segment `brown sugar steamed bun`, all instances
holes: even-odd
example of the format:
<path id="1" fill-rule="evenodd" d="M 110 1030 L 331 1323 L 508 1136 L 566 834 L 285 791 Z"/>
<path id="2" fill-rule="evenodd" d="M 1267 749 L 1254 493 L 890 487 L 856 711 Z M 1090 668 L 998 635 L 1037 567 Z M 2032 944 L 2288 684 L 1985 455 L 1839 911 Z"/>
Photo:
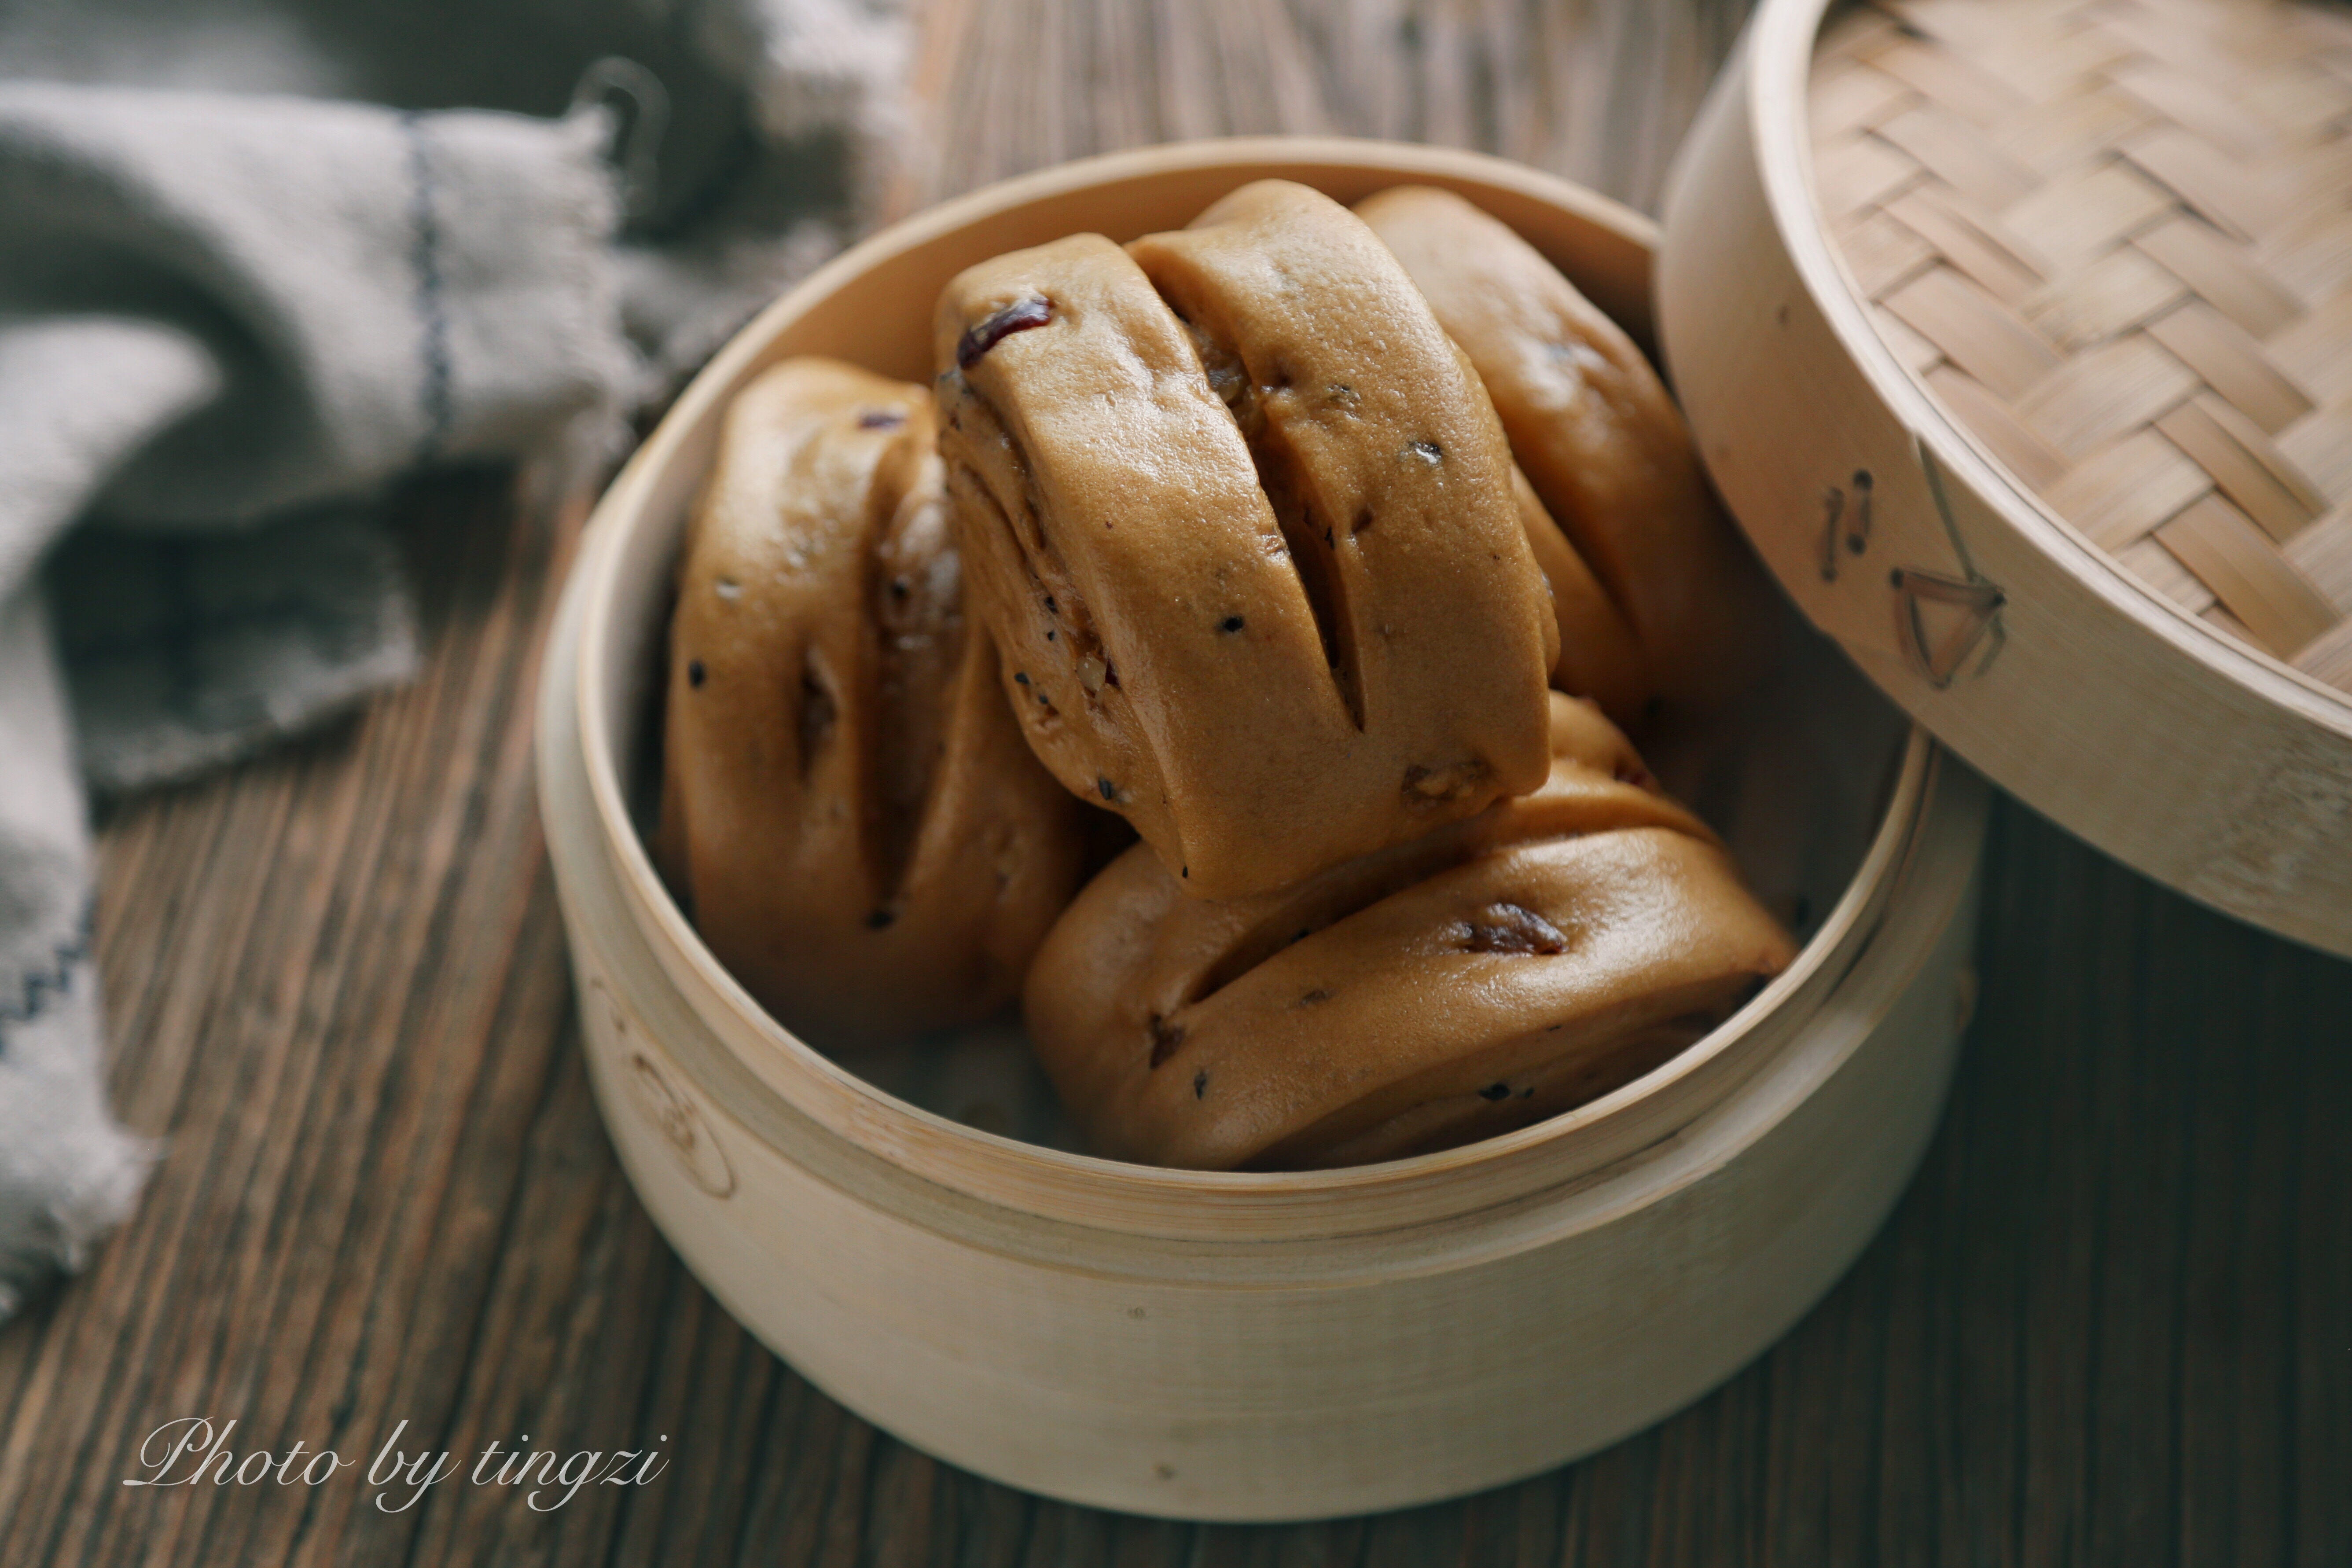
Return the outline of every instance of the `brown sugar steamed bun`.
<path id="1" fill-rule="evenodd" d="M 824 1043 L 871 1039 L 977 1020 L 1009 1002 L 1033 952 L 1078 882 L 1082 810 L 1031 757 L 999 693 L 993 645 L 966 626 L 927 391 L 826 359 L 779 363 L 745 387 L 727 412 L 713 475 L 691 521 L 671 636 L 660 847 L 704 939 L 722 963 L 782 1022 Z"/>
<path id="2" fill-rule="evenodd" d="M 943 453 L 975 610 L 990 623 L 1028 742 L 1067 787 L 1125 815 L 1184 892 L 1219 898 L 1266 891 L 1538 785 L 1546 770 L 1544 686 L 1558 634 L 1510 489 L 1507 446 L 1475 380 L 1395 260 L 1346 209 L 1303 187 L 1266 181 L 1234 193 L 1183 230 L 1119 246 L 1086 235 L 995 258 L 957 277 L 940 298 L 935 332 Z"/>
<path id="3" fill-rule="evenodd" d="M 1748 892 L 1716 837 L 1657 788 L 1626 739 L 1589 702 L 1553 696 L 1553 768 L 1543 788 L 1278 892 L 1218 903 L 1187 899 L 1150 855 L 1133 849 L 1089 883 L 1048 936 L 1024 985 L 1024 1013 L 1038 1056 L 1072 1114 L 1103 1154 L 1189 1169 L 1300 1168 L 1364 1163 L 1450 1147 L 1533 1123 L 1628 1083 L 1711 1030 L 1794 955 L 1790 938 Z"/>
<path id="4" fill-rule="evenodd" d="M 1772 590 L 1711 494 L 1681 415 L 1640 349 L 1534 248 L 1505 225 L 1456 195 L 1430 188 L 1400 186 L 1366 199 L 1355 210 L 1402 263 L 1451 336 L 1475 364 L 1533 489 L 1632 625 L 1660 694 L 1671 701 L 1704 706 L 1737 694 L 1759 676 L 1774 642 Z"/>
<path id="5" fill-rule="evenodd" d="M 1512 482 L 1530 552 L 1551 591 L 1559 648 L 1550 675 L 1554 688 L 1591 700 L 1617 724 L 1633 726 L 1645 716 L 1655 693 L 1647 661 L 1629 623 L 1538 497 L 1523 471 L 1513 465 Z"/>

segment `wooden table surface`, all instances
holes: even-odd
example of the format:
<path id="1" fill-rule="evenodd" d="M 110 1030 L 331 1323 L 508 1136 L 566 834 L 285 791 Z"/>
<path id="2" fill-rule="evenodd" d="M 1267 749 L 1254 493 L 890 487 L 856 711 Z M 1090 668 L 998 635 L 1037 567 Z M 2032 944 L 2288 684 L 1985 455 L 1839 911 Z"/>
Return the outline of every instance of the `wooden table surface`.
<path id="1" fill-rule="evenodd" d="M 122 1113 L 168 1149 L 142 1208 L 85 1273 L 0 1332 L 0 1563 L 12 1568 L 159 1563 L 1754 1564 L 2352 1564 L 2352 966 L 2261 936 L 2158 889 L 2013 806 L 1995 816 L 1981 941 L 1981 996 L 1950 1110 L 1916 1183 L 1853 1273 L 1781 1344 L 1697 1406 L 1586 1462 L 1489 1495 L 1385 1517 L 1283 1528 L 1194 1528 L 1045 1502 L 952 1471 L 849 1416 L 748 1339 L 676 1261 L 624 1184 L 587 1093 L 533 796 L 527 724 L 540 646 L 579 519 L 519 509 L 503 480 L 461 477 L 404 496 L 430 651 L 423 679 L 336 729 L 205 783 L 139 801 L 104 821 L 99 942 Z M 902 203 L 1071 155 L 1151 140 L 1229 132 L 1332 130 L 1465 142 L 1523 157 L 1644 205 L 1737 20 L 1723 0 L 953 0 L 930 16 L 918 83 L 934 120 Z M 474 1455 L 492 1437 L 566 1450 L 662 1447 L 668 1468 L 644 1488 L 597 1488 L 545 1514 L 498 1486 L 441 1485 L 405 1512 L 376 1511 L 352 1473 L 326 1485 L 126 1489 L 147 1433 L 184 1415 L 237 1421 L 231 1450 L 331 1447 L 364 1458 L 404 1419 L 407 1445 Z"/>

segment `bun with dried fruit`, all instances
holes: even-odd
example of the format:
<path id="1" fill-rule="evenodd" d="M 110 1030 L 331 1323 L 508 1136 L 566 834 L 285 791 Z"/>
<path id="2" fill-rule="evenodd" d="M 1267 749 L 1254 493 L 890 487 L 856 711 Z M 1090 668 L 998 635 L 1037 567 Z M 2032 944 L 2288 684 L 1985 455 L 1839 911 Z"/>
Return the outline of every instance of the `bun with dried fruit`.
<path id="1" fill-rule="evenodd" d="M 1359 204 L 1356 212 L 1403 265 L 1448 332 L 1475 367 L 1533 489 L 1633 626 L 1660 696 L 1702 706 L 1738 694 L 1761 673 L 1759 651 L 1771 647 L 1772 590 L 1711 493 L 1680 412 L 1640 349 L 1534 248 L 1507 226 L 1453 193 L 1410 185 L 1384 191 Z"/>
<path id="2" fill-rule="evenodd" d="M 1086 235 L 996 258 L 961 274 L 941 295 L 935 330 L 943 453 L 975 609 L 998 640 L 1012 702 L 1038 756 L 1073 791 L 1125 814 L 1183 892 L 1217 899 L 1266 891 L 1467 816 L 1545 777 L 1545 683 L 1559 631 L 1523 528 L 1502 433 L 1475 376 L 1392 256 L 1344 208 L 1303 186 L 1265 181 L 1229 195 L 1184 229 L 1119 246 Z"/>
<path id="3" fill-rule="evenodd" d="M 745 388 L 728 410 L 714 469 L 690 523 L 670 639 L 659 851 L 713 954 L 783 1024 L 829 1044 L 973 1022 L 1003 1007 L 1080 876 L 1082 811 L 1029 754 L 998 689 L 994 646 L 965 620 L 959 560 L 949 534 L 929 393 L 831 360 L 802 358 L 773 366 Z"/>
<path id="4" fill-rule="evenodd" d="M 1546 508 L 1517 465 L 1512 468 L 1513 486 L 1529 547 L 1551 593 L 1559 650 L 1550 671 L 1553 688 L 1595 701 L 1611 719 L 1621 725 L 1636 725 L 1648 714 L 1655 691 L 1648 663 L 1630 625 Z"/>
<path id="5" fill-rule="evenodd" d="M 1791 940 L 1748 890 L 1715 835 L 1659 789 L 1625 738 L 1589 702 L 1551 697 L 1552 769 L 1543 788 L 1275 893 L 1220 902 L 1189 899 L 1144 849 L 1130 850 L 1088 884 L 1047 937 L 1024 986 L 1024 1015 L 1039 1058 L 1068 1108 L 1101 1153 L 1137 1162 L 1192 1168 L 1298 1168 L 1371 1163 L 1466 1143 L 1553 1116 L 1630 1081 L 1709 1032 L 1794 956 Z"/>

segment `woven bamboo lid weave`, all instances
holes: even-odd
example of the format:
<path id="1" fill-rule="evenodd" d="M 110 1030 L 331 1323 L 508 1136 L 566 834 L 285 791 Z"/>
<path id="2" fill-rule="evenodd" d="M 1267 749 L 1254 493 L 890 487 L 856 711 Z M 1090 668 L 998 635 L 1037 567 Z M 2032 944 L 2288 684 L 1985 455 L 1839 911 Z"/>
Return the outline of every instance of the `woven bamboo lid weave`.
<path id="1" fill-rule="evenodd" d="M 2290 0 L 1763 0 L 1668 179 L 1657 297 L 1661 348 L 1717 489 L 1786 591 L 1900 705 L 1993 781 L 2079 836 L 2185 893 L 2285 935 L 2352 956 L 2352 13 Z"/>
<path id="2" fill-rule="evenodd" d="M 2342 689 L 2352 690 L 2352 16 L 2257 0 L 1895 0 L 1844 14 L 1824 32 L 1811 89 L 1815 180 L 1823 216 L 1890 348 L 1957 419 L 2045 502 L 2148 584 L 2215 626 Z"/>

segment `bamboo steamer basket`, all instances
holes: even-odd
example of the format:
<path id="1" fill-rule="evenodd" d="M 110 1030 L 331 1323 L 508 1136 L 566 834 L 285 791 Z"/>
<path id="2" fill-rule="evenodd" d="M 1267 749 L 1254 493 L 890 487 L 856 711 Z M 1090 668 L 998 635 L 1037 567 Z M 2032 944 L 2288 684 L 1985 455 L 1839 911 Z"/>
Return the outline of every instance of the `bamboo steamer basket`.
<path id="1" fill-rule="evenodd" d="M 642 840 L 663 616 L 681 529 L 730 395 L 761 367 L 791 353 L 832 353 L 898 376 L 926 377 L 930 300 L 970 262 L 1085 228 L 1123 237 L 1182 224 L 1225 190 L 1266 175 L 1301 180 L 1348 202 L 1402 181 L 1454 187 L 1516 226 L 1639 335 L 1647 336 L 1651 227 L 1636 215 L 1528 169 L 1476 155 L 1364 142 L 1261 140 L 1172 146 L 1076 163 L 992 187 L 903 223 L 847 252 L 757 318 L 696 380 L 601 501 L 566 593 L 541 685 L 538 737 L 542 810 L 574 966 L 592 1081 L 623 1163 L 656 1223 L 727 1309 L 830 1395 L 921 1449 L 991 1478 L 1081 1503 L 1171 1517 L 1261 1521 L 1385 1510 L 1486 1488 L 1558 1465 L 1647 1426 L 1709 1390 L 1782 1334 L 1849 1266 L 1907 1183 L 1937 1120 L 1974 988 L 1969 960 L 1987 791 L 1809 635 L 1734 766 L 1731 837 L 1765 889 L 1811 899 L 1801 958 L 1721 1029 L 1646 1078 L 1565 1117 L 1465 1149 L 1355 1170 L 1276 1174 L 1195 1173 L 1106 1162 L 1054 1146 L 1051 1100 L 1009 1030 L 845 1065 L 820 1054 L 761 1012 L 706 951 L 656 876 Z"/>
<path id="2" fill-rule="evenodd" d="M 1667 195 L 1658 296 L 1664 349 L 1716 482 L 1787 591 L 1903 708 L 1997 783 L 2082 837 L 2186 894 L 2298 941 L 2352 956 L 2352 16 L 2263 0 L 1908 0 L 1824 15 L 1826 0 L 1766 0 L 1682 150 Z"/>

